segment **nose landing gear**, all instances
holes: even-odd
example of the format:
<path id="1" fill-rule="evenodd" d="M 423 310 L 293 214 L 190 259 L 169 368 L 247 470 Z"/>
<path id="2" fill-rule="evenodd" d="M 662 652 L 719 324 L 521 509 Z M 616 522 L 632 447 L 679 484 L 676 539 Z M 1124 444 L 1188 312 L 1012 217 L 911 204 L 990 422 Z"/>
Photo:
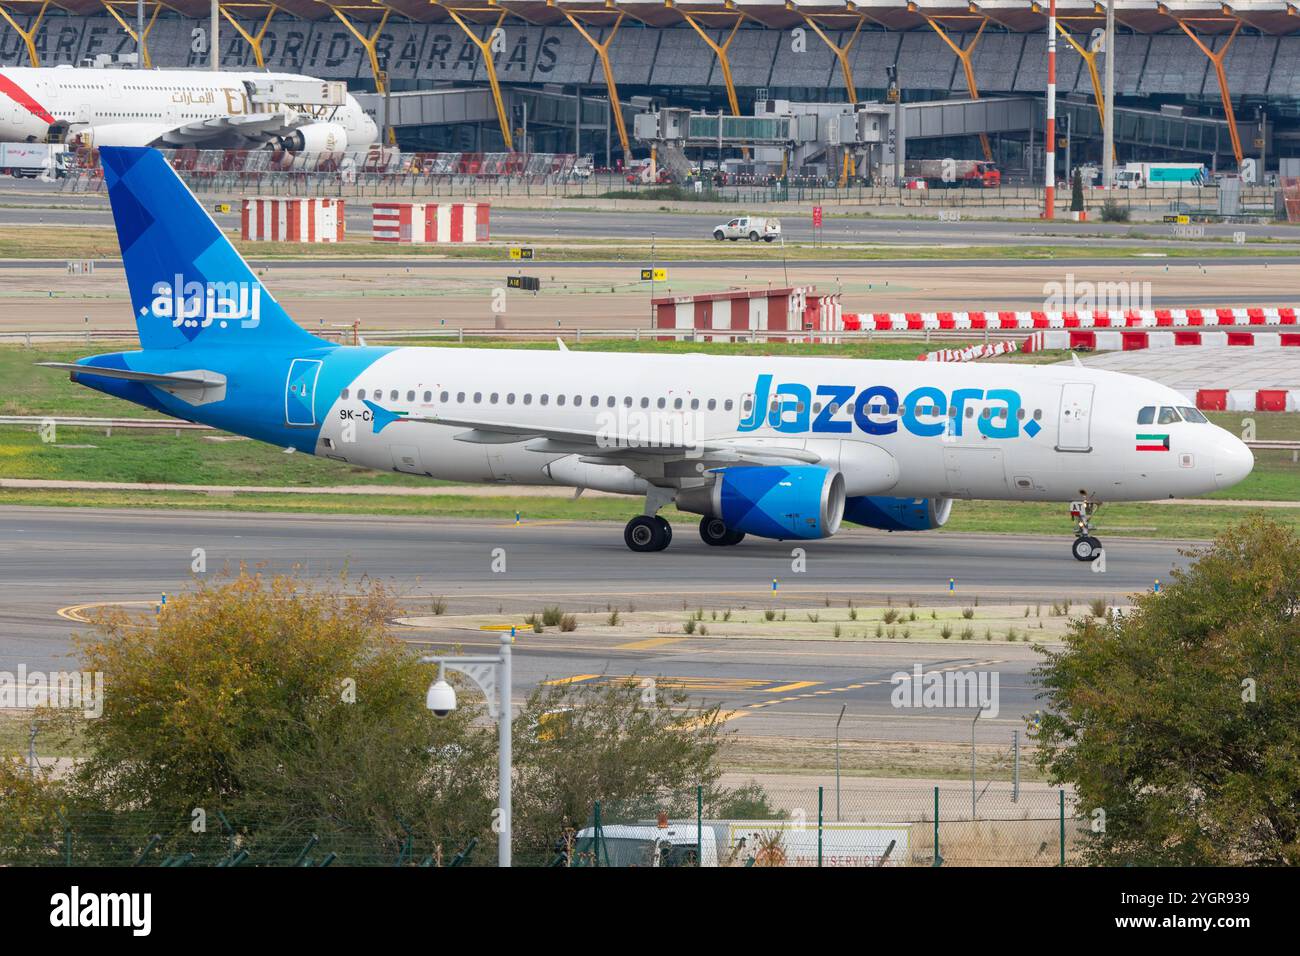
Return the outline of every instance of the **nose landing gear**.
<path id="1" fill-rule="evenodd" d="M 1074 559 L 1083 562 L 1093 561 L 1104 549 L 1099 539 L 1091 534 L 1091 519 L 1101 504 L 1085 499 L 1071 503 L 1071 516 L 1075 526 L 1075 537 L 1071 548 Z"/>

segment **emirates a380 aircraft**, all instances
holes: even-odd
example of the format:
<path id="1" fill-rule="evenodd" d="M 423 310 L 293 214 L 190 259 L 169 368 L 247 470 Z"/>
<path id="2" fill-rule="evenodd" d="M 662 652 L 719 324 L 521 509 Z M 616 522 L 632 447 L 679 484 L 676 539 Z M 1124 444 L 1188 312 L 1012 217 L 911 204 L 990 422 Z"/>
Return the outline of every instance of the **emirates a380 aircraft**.
<path id="1" fill-rule="evenodd" d="M 377 125 L 342 84 L 291 74 L 186 70 L 146 70 L 60 66 L 51 68 L 0 68 L 0 142 L 73 141 L 92 146 L 197 146 L 205 148 L 245 148 L 267 144 L 294 152 L 338 151 L 375 144 L 380 139 Z"/>

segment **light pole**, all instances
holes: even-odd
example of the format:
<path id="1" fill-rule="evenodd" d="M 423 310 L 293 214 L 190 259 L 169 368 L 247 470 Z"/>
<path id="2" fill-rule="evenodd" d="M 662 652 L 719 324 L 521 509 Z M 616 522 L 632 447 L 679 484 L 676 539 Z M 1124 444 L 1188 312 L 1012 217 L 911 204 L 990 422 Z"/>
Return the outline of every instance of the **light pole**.
<path id="1" fill-rule="evenodd" d="M 971 817 L 972 823 L 976 818 L 976 758 L 975 727 L 978 720 L 983 712 L 982 708 L 977 710 L 971 726 L 971 790 L 972 812 Z"/>
<path id="2" fill-rule="evenodd" d="M 1115 0 L 1107 0 L 1105 36 L 1105 74 L 1103 120 L 1103 144 L 1102 187 L 1109 190 L 1112 186 L 1114 143 L 1113 133 L 1114 125 L 1114 106 Z"/>
<path id="3" fill-rule="evenodd" d="M 499 737 L 498 866 L 511 867 L 512 716 L 511 693 L 512 680 L 511 663 L 511 634 L 502 632 L 499 656 L 461 656 L 455 657 L 425 656 L 420 659 L 422 663 L 433 663 L 439 666 L 437 679 L 430 686 L 426 696 L 426 707 L 440 717 L 445 717 L 457 707 L 455 691 L 444 679 L 444 671 L 449 669 L 466 675 L 481 689 L 486 699 L 489 715 L 497 719 Z"/>
<path id="4" fill-rule="evenodd" d="M 840 805 L 840 725 L 848 705 L 842 704 L 841 710 L 837 719 L 835 730 L 835 757 L 836 779 L 836 821 L 841 822 Z"/>

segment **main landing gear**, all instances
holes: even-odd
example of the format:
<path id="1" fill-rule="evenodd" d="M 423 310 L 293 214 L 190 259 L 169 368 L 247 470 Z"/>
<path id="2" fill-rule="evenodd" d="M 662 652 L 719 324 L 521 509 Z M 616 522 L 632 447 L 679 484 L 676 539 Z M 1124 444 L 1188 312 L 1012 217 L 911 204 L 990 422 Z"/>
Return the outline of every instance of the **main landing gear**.
<path id="1" fill-rule="evenodd" d="M 705 517 L 700 520 L 699 529 L 700 536 L 704 543 L 711 546 L 731 546 L 737 544 L 744 539 L 746 533 L 729 530 L 721 519 Z"/>
<path id="2" fill-rule="evenodd" d="M 1092 561 L 1104 550 L 1100 540 L 1091 534 L 1091 518 L 1099 507 L 1099 503 L 1084 499 L 1071 503 L 1071 516 L 1075 526 L 1075 537 L 1071 549 L 1075 559 L 1082 562 Z"/>
<path id="3" fill-rule="evenodd" d="M 668 547 L 672 539 L 672 526 L 664 519 L 656 515 L 639 515 L 628 522 L 625 528 L 624 536 L 627 547 L 635 552 L 650 552 L 661 551 Z"/>

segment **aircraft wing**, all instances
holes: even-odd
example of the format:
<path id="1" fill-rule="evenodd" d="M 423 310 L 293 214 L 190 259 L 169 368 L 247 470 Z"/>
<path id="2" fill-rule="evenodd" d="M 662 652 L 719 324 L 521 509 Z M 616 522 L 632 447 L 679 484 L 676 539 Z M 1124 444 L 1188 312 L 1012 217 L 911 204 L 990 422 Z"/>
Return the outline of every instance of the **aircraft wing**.
<path id="1" fill-rule="evenodd" d="M 610 432 L 566 429 L 507 421 L 447 416 L 401 415 L 366 401 L 374 416 L 376 432 L 395 422 L 421 423 L 463 427 L 469 430 L 455 436 L 455 440 L 484 444 L 528 442 L 527 449 L 541 453 L 576 454 L 603 462 L 620 461 L 637 470 L 631 462 L 637 459 L 689 459 L 709 465 L 785 462 L 816 463 L 822 461 L 822 456 L 802 448 L 748 442 L 731 438 L 720 438 L 686 441 L 670 437 L 660 438 Z"/>
<path id="2" fill-rule="evenodd" d="M 183 144 L 199 142 L 233 134 L 255 141 L 264 142 L 287 133 L 305 124 L 319 121 L 316 117 L 302 112 L 288 109 L 280 109 L 275 111 L 213 117 L 188 123 L 166 131 L 165 138 L 170 142 Z"/>

